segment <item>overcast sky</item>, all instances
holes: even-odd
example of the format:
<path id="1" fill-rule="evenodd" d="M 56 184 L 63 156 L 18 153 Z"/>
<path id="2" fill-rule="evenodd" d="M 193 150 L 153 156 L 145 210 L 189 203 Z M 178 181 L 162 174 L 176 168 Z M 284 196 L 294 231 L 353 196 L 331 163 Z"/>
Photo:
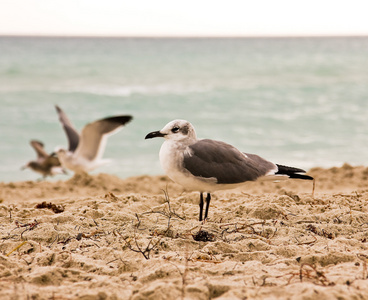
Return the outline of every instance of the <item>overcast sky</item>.
<path id="1" fill-rule="evenodd" d="M 132 0 L 128 1 L 120 0 L 0 0 L 0 35 L 66 35 L 111 36 L 280 36 L 319 35 L 368 35 L 368 0 L 223 0 Z"/>

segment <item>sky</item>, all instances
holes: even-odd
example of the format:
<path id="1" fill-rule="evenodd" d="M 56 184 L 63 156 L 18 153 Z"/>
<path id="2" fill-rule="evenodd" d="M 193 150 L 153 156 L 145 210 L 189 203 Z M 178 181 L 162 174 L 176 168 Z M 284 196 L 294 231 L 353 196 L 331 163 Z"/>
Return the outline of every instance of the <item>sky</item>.
<path id="1" fill-rule="evenodd" d="M 179 0 L 62 0 L 0 0 L 0 35 L 42 35 L 65 36 L 151 36 L 155 37 L 166 36 L 300 36 L 351 35 L 368 35 L 368 0 Z"/>

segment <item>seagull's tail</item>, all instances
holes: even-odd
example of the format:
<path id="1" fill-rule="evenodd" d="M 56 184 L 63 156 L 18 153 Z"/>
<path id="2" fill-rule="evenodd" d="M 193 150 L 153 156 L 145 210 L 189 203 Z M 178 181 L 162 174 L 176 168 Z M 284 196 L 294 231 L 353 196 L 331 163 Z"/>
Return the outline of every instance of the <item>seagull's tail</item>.
<path id="1" fill-rule="evenodd" d="M 276 164 L 278 168 L 278 172 L 274 174 L 277 175 L 286 175 L 290 178 L 300 179 L 309 180 L 313 180 L 314 178 L 310 176 L 303 174 L 299 174 L 302 173 L 306 173 L 306 171 L 302 169 L 291 167 Z"/>

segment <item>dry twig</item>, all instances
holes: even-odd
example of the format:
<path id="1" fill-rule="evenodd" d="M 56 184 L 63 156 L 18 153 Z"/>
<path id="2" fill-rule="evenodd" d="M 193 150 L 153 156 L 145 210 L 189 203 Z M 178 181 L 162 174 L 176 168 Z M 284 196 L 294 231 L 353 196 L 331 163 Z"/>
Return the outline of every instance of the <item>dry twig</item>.
<path id="1" fill-rule="evenodd" d="M 125 244 L 131 251 L 138 253 L 141 253 L 144 257 L 144 258 L 148 260 L 150 257 L 150 252 L 155 249 L 157 249 L 158 244 L 161 242 L 161 238 L 159 239 L 154 243 L 153 244 L 153 239 L 150 239 L 149 243 L 147 245 L 144 249 L 139 245 L 136 234 L 136 231 L 134 231 L 134 240 L 136 248 L 133 248 L 133 247 L 130 242 L 130 238 L 124 238 Z"/>
<path id="2" fill-rule="evenodd" d="M 170 199 L 167 191 L 165 190 L 161 190 L 164 192 L 165 198 L 168 208 L 168 210 L 157 211 L 153 211 L 153 210 L 146 212 L 144 212 L 140 215 L 150 214 L 154 214 L 154 213 L 163 215 L 164 216 L 169 218 L 170 219 L 173 217 L 177 217 L 177 218 L 182 220 L 186 220 L 186 218 L 185 214 L 182 216 L 178 215 L 175 210 L 171 208 Z"/>
<path id="3" fill-rule="evenodd" d="M 323 272 L 318 270 L 317 269 L 316 267 L 312 265 L 307 263 L 303 263 L 300 267 L 299 272 L 293 272 L 286 274 L 286 275 L 290 275 L 289 279 L 288 280 L 287 285 L 291 283 L 291 282 L 294 278 L 299 277 L 300 282 L 302 282 L 306 279 L 311 281 L 312 282 L 317 285 L 326 286 L 333 286 L 336 284 L 333 282 L 329 281 Z M 285 276 L 285 275 L 284 275 L 276 277 L 279 278 Z"/>

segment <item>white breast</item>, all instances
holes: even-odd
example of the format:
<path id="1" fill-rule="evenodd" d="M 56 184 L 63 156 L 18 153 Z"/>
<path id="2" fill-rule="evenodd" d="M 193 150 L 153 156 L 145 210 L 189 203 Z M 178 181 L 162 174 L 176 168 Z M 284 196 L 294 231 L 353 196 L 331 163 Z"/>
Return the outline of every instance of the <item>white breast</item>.
<path id="1" fill-rule="evenodd" d="M 188 147 L 185 147 L 177 143 L 173 142 L 167 139 L 162 145 L 159 153 L 160 161 L 161 165 L 167 176 L 175 182 L 183 186 L 189 190 L 207 192 L 215 190 L 219 188 L 216 184 L 216 179 L 199 179 L 194 176 L 188 171 L 184 168 L 183 164 L 184 154 L 188 151 Z"/>

